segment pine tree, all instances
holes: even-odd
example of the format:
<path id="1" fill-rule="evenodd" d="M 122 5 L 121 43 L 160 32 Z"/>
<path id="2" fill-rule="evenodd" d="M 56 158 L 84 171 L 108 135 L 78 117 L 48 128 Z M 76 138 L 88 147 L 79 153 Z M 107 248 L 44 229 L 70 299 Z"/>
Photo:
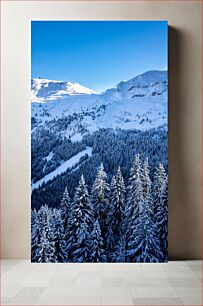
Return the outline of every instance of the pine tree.
<path id="1" fill-rule="evenodd" d="M 55 253 L 55 235 L 54 230 L 52 213 L 51 209 L 49 209 L 47 205 L 41 207 L 38 213 L 39 219 L 39 225 L 40 237 L 39 242 L 37 246 L 34 258 L 35 263 L 36 262 L 57 262 L 57 257 Z"/>
<path id="2" fill-rule="evenodd" d="M 127 204 L 127 210 L 126 212 L 128 217 L 129 227 L 131 226 L 131 222 L 138 217 L 139 209 L 139 204 L 143 202 L 143 183 L 142 165 L 140 159 L 139 154 L 135 156 L 135 158 L 132 168 L 131 166 L 130 174 L 128 191 Z"/>
<path id="3" fill-rule="evenodd" d="M 121 225 L 122 225 L 125 218 L 125 193 L 126 193 L 124 181 L 121 171 L 120 167 L 119 166 L 116 176 L 116 191 L 117 195 L 116 202 L 116 221 L 117 223 L 116 228 L 120 229 L 119 230 L 118 233 L 118 236 L 122 234 L 122 230 Z"/>
<path id="4" fill-rule="evenodd" d="M 64 193 L 63 192 L 63 197 L 60 205 L 61 215 L 61 217 L 63 221 L 64 225 L 64 226 L 65 231 L 68 225 L 68 220 L 70 216 L 71 210 L 71 203 L 67 187 L 66 186 Z"/>
<path id="5" fill-rule="evenodd" d="M 114 258 L 115 261 L 115 256 L 113 255 L 113 251 L 114 253 L 116 247 L 124 233 L 122 232 L 124 231 L 123 227 L 125 216 L 125 186 L 123 178 L 121 172 L 120 167 L 119 167 L 115 178 L 113 175 L 110 187 L 110 196 L 108 213 L 107 220 L 107 239 L 106 237 L 107 243 L 107 248 L 109 255 L 109 259 Z"/>
<path id="6" fill-rule="evenodd" d="M 55 253 L 59 262 L 61 262 L 61 263 L 66 261 L 66 239 L 64 226 L 64 222 L 62 218 L 62 213 L 60 209 L 54 209 L 53 212 L 53 224 L 55 236 L 54 235 L 55 241 Z"/>
<path id="7" fill-rule="evenodd" d="M 90 202 L 88 193 L 87 189 L 83 175 L 82 175 L 77 188 L 76 191 L 72 208 L 71 217 L 70 215 L 68 230 L 70 231 L 68 232 L 67 251 L 68 261 L 79 262 L 88 262 L 90 257 L 90 242 L 89 237 L 92 229 L 93 223 L 93 213 L 92 206 Z"/>
<path id="8" fill-rule="evenodd" d="M 31 213 L 31 257 L 32 261 L 35 261 L 36 254 L 36 250 L 37 250 L 40 239 L 40 233 L 39 220 L 38 213 L 35 208 Z"/>
<path id="9" fill-rule="evenodd" d="M 139 212 L 139 217 L 136 224 L 134 224 L 132 229 L 134 240 L 132 238 L 128 245 L 129 247 L 127 254 L 133 262 L 163 262 L 163 254 L 161 250 L 160 241 L 156 231 L 156 226 L 153 220 L 153 212 L 150 207 L 149 202 L 144 202 L 140 205 Z"/>
<path id="10" fill-rule="evenodd" d="M 110 188 L 110 195 L 109 204 L 106 222 L 107 225 L 106 230 L 106 238 L 105 236 L 106 244 L 106 251 L 108 259 L 108 261 L 112 261 L 115 247 L 116 239 L 115 225 L 116 221 L 116 212 L 117 206 L 116 202 L 117 198 L 116 185 L 116 180 L 115 176 L 113 176 L 111 181 Z"/>
<path id="11" fill-rule="evenodd" d="M 157 211 L 158 207 L 161 205 L 162 199 L 162 188 L 165 184 L 167 177 L 164 167 L 162 163 L 161 162 L 157 168 L 156 168 L 154 176 L 154 186 L 153 190 L 154 208 L 155 217 L 156 219 Z"/>
<path id="12" fill-rule="evenodd" d="M 154 212 L 152 203 L 151 190 L 152 183 L 149 174 L 149 170 L 148 159 L 146 159 L 144 163 L 143 173 L 142 178 L 143 194 L 143 198 L 139 205 L 139 215 L 136 222 L 133 224 L 132 231 L 134 239 L 131 239 L 128 245 L 129 248 L 127 253 L 130 257 L 132 261 L 139 262 L 158 262 L 163 261 L 163 256 L 160 244 L 160 240 L 157 234 L 157 227 L 154 221 Z"/>
<path id="13" fill-rule="evenodd" d="M 135 261 L 136 261 L 137 238 L 138 235 L 137 230 L 137 225 L 139 220 L 140 214 L 144 200 L 143 191 L 143 182 L 142 167 L 139 155 L 136 155 L 135 158 L 133 165 L 130 172 L 129 184 L 128 195 L 127 207 L 126 218 L 127 227 L 126 240 L 126 258 L 128 262 Z"/>
<path id="14" fill-rule="evenodd" d="M 158 236 L 160 240 L 161 246 L 163 253 L 165 262 L 166 260 L 167 262 L 168 246 L 168 179 L 166 178 L 165 182 L 162 186 L 161 195 L 161 203 L 157 209 L 156 220 L 157 226 L 157 230 Z"/>
<path id="15" fill-rule="evenodd" d="M 103 164 L 102 163 L 100 167 L 99 167 L 97 175 L 92 188 L 92 201 L 93 207 L 95 214 L 95 218 L 98 219 L 101 229 L 101 233 L 103 238 L 105 237 L 106 233 L 106 229 L 107 223 L 106 225 L 106 220 L 108 213 L 109 201 L 108 203 L 109 193 L 109 186 L 107 182 L 106 183 L 107 177 L 107 176 L 104 170 Z"/>
<path id="16" fill-rule="evenodd" d="M 112 261 L 115 262 L 123 262 L 121 263 L 125 262 L 125 244 L 126 242 L 125 237 L 125 233 L 124 233 L 119 237 L 119 241 L 118 239 L 114 252 L 112 256 Z"/>
<path id="17" fill-rule="evenodd" d="M 72 254 L 72 261 L 75 262 L 83 263 L 86 262 L 90 262 L 91 252 L 91 243 L 90 238 L 89 238 L 91 234 L 89 230 L 88 226 L 86 223 L 82 223 L 79 229 L 78 230 L 78 240 L 75 244 L 74 242 L 74 246 Z"/>
<path id="18" fill-rule="evenodd" d="M 119 213 L 120 224 L 118 224 L 119 230 L 119 236 L 116 244 L 115 253 L 115 261 L 118 262 L 125 262 L 125 254 L 126 236 L 126 232 L 127 226 L 126 219 L 127 221 L 126 214 L 126 203 L 125 196 L 126 192 L 124 180 L 122 176 L 121 170 L 119 166 L 116 177 L 117 186 L 118 200 L 118 205 L 117 205 Z"/>
<path id="19" fill-rule="evenodd" d="M 107 258 L 105 254 L 104 247 L 104 243 L 103 239 L 101 235 L 101 231 L 98 219 L 94 221 L 94 227 L 91 235 L 90 238 L 91 252 L 90 261 L 94 263 L 102 262 L 106 262 Z"/>
<path id="20" fill-rule="evenodd" d="M 142 175 L 143 181 L 143 196 L 145 200 L 149 200 L 149 198 L 152 202 L 152 194 L 151 196 L 152 190 L 152 183 L 150 178 L 150 174 L 149 167 L 148 158 L 146 158 L 144 162 L 143 171 L 143 177 Z"/>

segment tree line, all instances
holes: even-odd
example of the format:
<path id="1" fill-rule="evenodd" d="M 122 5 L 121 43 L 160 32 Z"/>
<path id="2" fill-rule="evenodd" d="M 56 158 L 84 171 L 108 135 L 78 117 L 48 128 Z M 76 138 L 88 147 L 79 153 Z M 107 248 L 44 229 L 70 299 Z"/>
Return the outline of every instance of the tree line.
<path id="1" fill-rule="evenodd" d="M 103 161 L 105 171 L 107 174 L 107 182 L 110 184 L 112 177 L 116 173 L 119 166 L 121 167 L 124 180 L 126 185 L 128 185 L 131 165 L 132 165 L 136 154 L 140 154 L 140 158 L 143 160 L 148 156 L 150 167 L 150 176 L 153 181 L 153 174 L 161 161 L 167 170 L 168 158 L 168 147 L 167 143 L 168 139 L 167 130 L 163 127 L 145 131 L 113 129 L 100 129 L 92 134 L 83 135 L 82 141 L 74 143 L 67 139 L 64 139 L 49 131 L 39 131 L 39 128 L 32 136 L 32 183 L 43 177 L 63 163 L 65 161 L 86 148 L 86 146 L 92 147 L 92 156 L 87 158 L 84 162 L 80 159 L 80 168 L 76 164 L 73 172 L 71 169 L 42 185 L 37 189 L 32 192 L 32 209 L 36 208 L 38 210 L 45 202 L 49 207 L 56 208 L 60 207 L 61 197 L 67 185 L 70 197 L 74 198 L 76 188 L 82 174 L 84 175 L 89 194 L 91 195 L 91 186 L 93 185 L 97 172 L 98 168 Z M 54 154 L 48 162 L 46 157 L 50 154 L 51 151 Z"/>
<path id="2" fill-rule="evenodd" d="M 107 176 L 102 163 L 100 166 L 90 192 L 89 193 L 83 174 L 81 177 L 73 199 L 71 200 L 67 186 L 64 192 L 59 208 L 51 208 L 46 205 L 41 206 L 39 210 L 32 209 L 32 262 L 163 262 L 167 261 L 167 252 L 168 246 L 167 242 L 168 198 L 168 181 L 166 172 L 161 162 L 155 169 L 152 182 L 150 176 L 150 171 L 147 157 L 142 163 L 139 155 L 136 155 L 129 175 L 128 186 L 125 185 L 120 167 L 112 178 L 110 185 L 107 180 Z"/>

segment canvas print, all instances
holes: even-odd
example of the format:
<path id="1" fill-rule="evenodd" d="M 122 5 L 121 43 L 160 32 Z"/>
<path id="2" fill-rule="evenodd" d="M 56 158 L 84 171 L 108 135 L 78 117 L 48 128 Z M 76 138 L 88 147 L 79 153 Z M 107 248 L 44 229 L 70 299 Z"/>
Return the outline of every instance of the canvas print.
<path id="1" fill-rule="evenodd" d="M 31 236 L 31 262 L 92 263 L 104 262 L 143 263 L 167 262 L 168 182 L 168 57 L 167 53 L 168 33 L 168 25 L 166 21 L 33 21 L 31 25 L 32 43 L 31 65 L 32 70 L 31 83 Z"/>

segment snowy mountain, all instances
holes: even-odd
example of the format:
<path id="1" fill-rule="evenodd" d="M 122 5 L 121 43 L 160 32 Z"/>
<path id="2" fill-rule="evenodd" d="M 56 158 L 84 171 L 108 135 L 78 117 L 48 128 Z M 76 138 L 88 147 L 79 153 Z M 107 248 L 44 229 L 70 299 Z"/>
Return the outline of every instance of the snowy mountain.
<path id="1" fill-rule="evenodd" d="M 58 130 L 61 135 L 68 137 L 73 141 L 81 140 L 85 134 L 94 132 L 101 128 L 111 128 L 115 129 L 119 128 L 127 130 L 130 129 L 146 130 L 163 125 L 167 125 L 167 94 L 168 84 L 167 71 L 150 71 L 124 82 L 119 83 L 116 88 L 108 89 L 104 92 L 100 94 L 95 94 L 92 90 L 75 83 L 67 82 L 54 81 L 43 79 L 33 79 L 31 84 L 32 90 L 32 129 L 34 130 L 40 126 Z M 56 129 L 56 121 L 60 119 L 60 129 Z"/>
<path id="2" fill-rule="evenodd" d="M 72 199 L 79 180 L 82 174 L 87 181 L 88 186 L 92 186 L 95 179 L 96 170 L 103 161 L 109 179 L 116 173 L 119 165 L 122 169 L 125 181 L 128 182 L 130 170 L 135 154 L 140 154 L 142 159 L 148 158 L 151 172 L 155 171 L 160 162 L 167 168 L 168 159 L 167 154 L 168 137 L 167 132 L 167 116 L 168 86 L 167 71 L 150 71 L 124 82 L 120 82 L 115 88 L 108 89 L 101 94 L 97 94 L 79 84 L 41 79 L 32 79 L 32 117 L 31 121 L 32 127 L 32 140 L 31 144 L 32 160 L 32 174 L 31 178 L 32 190 L 32 207 L 39 208 L 45 203 L 53 207 L 57 207 L 61 200 L 61 196 L 67 185 Z M 50 198 L 50 190 L 52 195 Z"/>
<path id="3" fill-rule="evenodd" d="M 31 102 L 39 102 L 44 103 L 51 100 L 52 101 L 63 99 L 69 97 L 67 96 L 86 94 L 92 94 L 95 92 L 94 91 L 77 83 L 51 80 L 39 78 L 35 78 L 31 80 L 31 90 L 32 94 L 31 98 Z"/>

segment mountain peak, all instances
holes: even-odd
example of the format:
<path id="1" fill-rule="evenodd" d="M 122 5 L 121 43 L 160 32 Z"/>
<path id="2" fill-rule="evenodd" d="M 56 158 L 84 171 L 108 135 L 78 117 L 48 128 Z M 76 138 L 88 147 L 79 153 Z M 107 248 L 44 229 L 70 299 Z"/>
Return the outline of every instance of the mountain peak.
<path id="1" fill-rule="evenodd" d="M 152 71 L 148 71 L 124 82 L 120 82 L 117 86 L 118 89 L 124 88 L 129 86 L 133 86 L 133 85 L 137 87 L 141 86 L 146 87 L 150 86 L 156 83 L 161 83 L 167 81 L 167 77 L 168 71 L 164 70 L 150 70 Z"/>
<path id="2" fill-rule="evenodd" d="M 148 71 L 129 80 L 118 84 L 116 88 L 108 89 L 103 93 L 95 95 L 91 90 L 83 87 L 76 83 L 70 82 L 54 81 L 43 79 L 36 79 L 32 80 L 32 90 L 34 97 L 31 101 L 36 102 L 48 102 L 43 105 L 36 103 L 32 103 L 32 111 L 34 119 L 33 128 L 39 125 L 44 125 L 48 121 L 55 119 L 64 118 L 66 127 L 67 123 L 65 118 L 69 117 L 71 123 L 66 128 L 64 133 L 74 141 L 81 140 L 84 133 L 91 133 L 101 128 L 111 128 L 134 129 L 145 130 L 158 127 L 167 123 L 167 96 L 168 88 L 167 71 Z M 57 103 L 49 103 L 50 100 Z"/>
<path id="3" fill-rule="evenodd" d="M 68 97 L 69 96 L 85 94 L 89 95 L 90 94 L 94 94 L 96 93 L 92 90 L 86 87 L 74 82 L 68 81 L 51 80 L 43 78 L 33 78 L 31 81 L 31 89 L 32 93 L 31 102 L 46 103 L 44 102 L 51 101 L 60 100 Z"/>

